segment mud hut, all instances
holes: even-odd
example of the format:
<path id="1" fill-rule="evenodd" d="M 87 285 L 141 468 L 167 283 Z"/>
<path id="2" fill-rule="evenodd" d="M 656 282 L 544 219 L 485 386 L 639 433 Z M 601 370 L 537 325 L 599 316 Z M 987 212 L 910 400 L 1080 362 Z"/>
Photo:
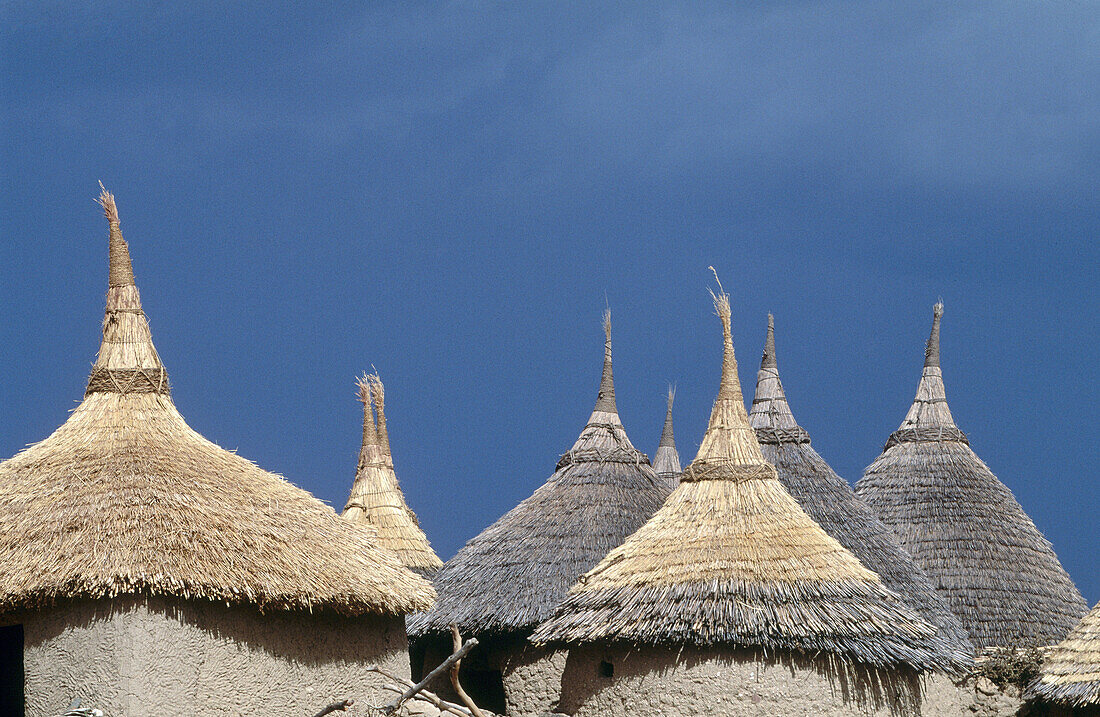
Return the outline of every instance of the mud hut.
<path id="1" fill-rule="evenodd" d="M 1100 604 L 1099 602 L 1069 634 L 1065 639 L 1045 655 L 1041 676 L 1027 690 L 1026 697 L 1041 706 L 1047 707 L 1046 712 L 1051 715 L 1100 715 Z"/>
<path id="2" fill-rule="evenodd" d="M 404 565 L 429 579 L 443 564 L 432 548 L 414 513 L 407 504 L 395 473 L 386 424 L 384 386 L 378 374 L 361 377 L 357 382 L 359 399 L 363 405 L 363 435 L 355 479 L 346 505 L 342 514 L 344 518 L 365 523 L 374 528 L 379 545 L 396 553 Z"/>
<path id="3" fill-rule="evenodd" d="M 878 577 L 814 523 L 778 481 L 775 468 L 764 459 L 744 407 L 732 342 L 728 296 L 714 299 L 724 332 L 724 357 L 720 387 L 697 457 L 684 471 L 680 483 L 653 518 L 581 578 L 561 607 L 531 636 L 534 644 L 570 647 L 558 710 L 574 715 L 693 714 L 783 715 L 792 714 L 834 715 L 863 713 L 866 708 L 912 706 L 921 697 L 916 673 L 948 667 L 932 627 L 883 586 Z"/>
<path id="4" fill-rule="evenodd" d="M 877 573 L 885 586 L 899 595 L 906 604 L 939 630 L 940 649 L 947 658 L 956 660 L 964 667 L 973 651 L 966 632 L 929 580 L 900 545 L 894 535 L 854 493 L 848 483 L 832 469 L 811 445 L 810 436 L 796 421 L 791 410 L 779 375 L 776 355 L 773 317 L 769 314 L 766 340 L 749 417 L 765 460 L 775 466 L 780 481 L 808 515 L 843 546 L 858 558 L 863 565 Z"/>
<path id="5" fill-rule="evenodd" d="M 100 349 L 82 401 L 55 433 L 0 464 L 0 624 L 5 625 L 6 649 L 19 648 L 27 716 L 59 714 L 76 696 L 112 715 L 177 714 L 185 704 L 188 715 L 258 714 L 261 710 L 284 714 L 311 714 L 338 697 L 383 698 L 365 667 L 373 662 L 400 673 L 408 671 L 402 614 L 431 606 L 434 593 L 425 581 L 403 567 L 392 553 L 379 549 L 371 530 L 343 519 L 304 490 L 205 439 L 188 426 L 171 400 L 168 376 L 151 339 L 113 197 L 105 190 L 99 198 L 109 222 L 109 283 Z"/>
<path id="6" fill-rule="evenodd" d="M 855 488 L 856 494 L 877 513 L 940 592 L 968 632 L 975 648 L 1044 645 L 1061 641 L 1088 608 L 1051 547 L 1010 492 L 973 451 L 965 434 L 956 426 L 947 403 L 940 365 L 940 328 L 943 305 L 935 305 L 932 328 L 926 347 L 924 366 L 914 401 L 899 429 L 890 436 L 882 453 L 866 470 Z"/>
<path id="7" fill-rule="evenodd" d="M 433 582 L 440 597 L 432 611 L 409 619 L 410 634 L 425 649 L 428 663 L 435 665 L 450 646 L 449 635 L 440 644 L 431 638 L 446 633 L 450 624 L 456 624 L 465 636 L 475 636 L 483 643 L 463 663 L 463 684 L 481 705 L 513 717 L 542 715 L 558 698 L 566 654 L 533 646 L 526 640 L 536 625 L 549 617 L 575 580 L 645 522 L 658 509 L 668 493 L 667 485 L 656 475 L 647 457 L 632 445 L 617 412 L 612 369 L 610 312 L 604 316 L 605 342 L 603 373 L 595 408 L 572 448 L 561 457 L 552 476 L 534 493 L 470 541 L 437 573 Z"/>
<path id="8" fill-rule="evenodd" d="M 660 441 L 653 462 L 654 471 L 668 484 L 670 490 L 678 486 L 682 470 L 679 455 L 675 445 L 672 411 L 675 394 L 674 388 L 670 387 L 668 393 L 666 417 Z"/>

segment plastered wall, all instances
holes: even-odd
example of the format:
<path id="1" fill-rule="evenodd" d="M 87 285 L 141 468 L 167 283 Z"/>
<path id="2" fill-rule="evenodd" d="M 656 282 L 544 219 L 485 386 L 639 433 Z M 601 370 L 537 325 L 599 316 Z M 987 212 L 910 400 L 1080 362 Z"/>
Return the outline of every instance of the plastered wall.
<path id="1" fill-rule="evenodd" d="M 656 714 L 713 715 L 744 717 L 844 717 L 916 714 L 939 717 L 1007 717 L 1015 714 L 1021 703 L 1015 696 L 997 693 L 988 695 L 976 690 L 972 682 L 958 687 L 949 679 L 940 675 L 929 679 L 900 679 L 886 690 L 904 694 L 900 702 L 876 707 L 865 700 L 855 699 L 855 688 L 846 700 L 843 686 L 811 665 L 770 664 L 752 653 L 732 651 L 676 650 L 646 647 L 626 648 L 584 646 L 571 649 L 562 677 L 563 690 L 557 711 L 578 717 L 621 717 Z M 611 665 L 612 677 L 607 677 L 607 665 Z"/>
<path id="2" fill-rule="evenodd" d="M 81 697 L 84 705 L 102 708 L 108 717 L 194 717 L 252 715 L 311 715 L 333 701 L 355 697 L 360 707 L 388 702 L 393 695 L 380 689 L 384 678 L 363 669 L 373 663 L 405 678 L 410 671 L 402 617 L 347 618 L 303 613 L 260 614 L 252 608 L 165 599 L 121 599 L 112 601 L 67 603 L 49 611 L 22 617 L 25 638 L 24 665 L 28 717 L 46 717 L 63 712 L 75 695 Z"/>

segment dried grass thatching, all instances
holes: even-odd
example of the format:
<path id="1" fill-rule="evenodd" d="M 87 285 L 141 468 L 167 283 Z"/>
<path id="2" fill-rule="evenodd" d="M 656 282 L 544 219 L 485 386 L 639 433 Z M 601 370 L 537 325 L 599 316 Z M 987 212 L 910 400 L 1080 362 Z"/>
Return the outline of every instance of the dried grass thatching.
<path id="1" fill-rule="evenodd" d="M 1066 639 L 1046 653 L 1041 675 L 1028 689 L 1027 698 L 1062 704 L 1071 707 L 1100 707 L 1100 603 L 1098 603 L 1069 634 Z"/>
<path id="2" fill-rule="evenodd" d="M 790 409 L 778 371 L 775 346 L 773 317 L 769 315 L 767 335 L 749 420 L 755 430 L 764 458 L 775 466 L 780 481 L 807 514 L 831 536 L 858 558 L 863 565 L 877 573 L 885 586 L 899 595 L 904 602 L 940 631 L 937 641 L 944 657 L 965 665 L 973 651 L 965 630 L 926 576 L 903 549 L 894 535 L 854 493 L 848 483 L 832 469 L 811 445 L 809 434 L 799 426 Z"/>
<path id="3" fill-rule="evenodd" d="M 946 398 L 940 365 L 940 325 L 943 304 L 936 305 L 921 378 L 914 401 L 900 428 L 891 435 L 882 453 L 866 470 L 854 490 L 892 531 L 939 591 L 969 633 L 974 648 L 1043 645 L 1060 641 L 1088 608 L 1051 547 L 1010 492 L 971 449 L 966 436 L 954 423 Z"/>
<path id="4" fill-rule="evenodd" d="M 668 484 L 670 490 L 675 488 L 679 483 L 682 469 L 678 452 L 675 445 L 673 426 L 672 409 L 675 396 L 675 389 L 670 387 L 668 393 L 667 412 L 661 437 L 653 462 L 654 471 Z"/>
<path id="5" fill-rule="evenodd" d="M 167 375 L 151 339 L 112 196 L 105 190 L 99 198 L 110 224 L 110 269 L 102 343 L 82 402 L 54 434 L 0 464 L 0 512 L 4 517 L 0 540 L 0 612 L 46 606 L 61 598 L 100 598 L 137 593 L 252 604 L 262 609 L 329 610 L 345 614 L 381 613 L 398 614 L 429 608 L 434 593 L 426 582 L 401 566 L 395 555 L 379 548 L 370 529 L 340 519 L 335 512 L 305 491 L 206 440 L 187 425 L 170 398 Z"/>
<path id="6" fill-rule="evenodd" d="M 432 549 L 424 532 L 420 527 L 416 516 L 406 503 L 394 469 L 385 417 L 384 386 L 377 373 L 358 379 L 359 398 L 364 407 L 363 436 L 355 478 L 348 501 L 342 514 L 345 519 L 366 523 L 375 529 L 379 545 L 396 553 L 404 565 L 428 578 L 444 564 Z"/>
<path id="7" fill-rule="evenodd" d="M 552 618 L 537 629 L 531 639 L 538 644 L 607 641 L 677 646 L 685 644 L 788 650 L 811 655 L 824 652 L 839 660 L 880 668 L 909 667 L 918 670 L 946 667 L 931 627 L 880 583 L 879 578 L 819 527 L 799 506 L 777 479 L 775 468 L 764 460 L 744 406 L 731 337 L 729 299 L 723 294 L 714 300 L 724 331 L 725 350 L 720 388 L 699 452 L 662 508 L 648 522 L 581 578 Z"/>
<path id="8" fill-rule="evenodd" d="M 594 565 L 656 512 L 669 490 L 652 469 L 647 457 L 632 445 L 617 414 L 611 360 L 610 313 L 606 313 L 604 323 L 606 336 L 603 374 L 595 408 L 574 446 L 559 459 L 556 472 L 530 496 L 470 541 L 436 574 L 433 582 L 439 595 L 436 606 L 426 614 L 412 616 L 407 623 L 413 636 L 445 632 L 453 622 L 466 634 L 500 634 L 528 630 L 547 618 L 582 573 Z"/>

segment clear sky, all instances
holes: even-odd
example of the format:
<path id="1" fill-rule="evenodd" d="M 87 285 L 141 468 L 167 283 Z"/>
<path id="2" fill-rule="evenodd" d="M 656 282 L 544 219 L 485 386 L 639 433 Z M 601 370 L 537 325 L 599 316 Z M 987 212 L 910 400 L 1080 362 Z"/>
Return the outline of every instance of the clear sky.
<path id="1" fill-rule="evenodd" d="M 666 383 L 677 383 L 676 434 L 685 463 L 693 457 L 717 386 L 722 344 L 707 292 L 713 263 L 732 297 L 735 340 L 747 393 L 753 385 L 769 310 L 775 313 L 780 367 L 793 410 L 832 467 L 853 483 L 903 418 L 917 384 L 934 301 L 945 301 L 942 360 L 951 408 L 970 441 L 1050 540 L 1090 604 L 1100 599 L 1097 381 L 1100 248 L 1100 15 L 1092 3 L 762 2 L 699 4 L 501 3 L 288 4 L 122 3 L 0 3 L 0 253 L 4 279 L 0 283 L 0 455 L 47 436 L 80 398 L 98 343 L 106 280 L 106 225 L 94 201 L 100 178 L 115 194 L 156 343 L 173 379 L 175 401 L 195 429 L 342 508 L 354 472 L 361 420 L 352 378 L 373 364 L 384 378 L 395 463 L 409 502 L 443 558 L 542 484 L 582 427 L 596 397 L 602 353 L 601 311 L 613 307 L 618 408 L 633 442 L 651 454 L 660 435 Z"/>

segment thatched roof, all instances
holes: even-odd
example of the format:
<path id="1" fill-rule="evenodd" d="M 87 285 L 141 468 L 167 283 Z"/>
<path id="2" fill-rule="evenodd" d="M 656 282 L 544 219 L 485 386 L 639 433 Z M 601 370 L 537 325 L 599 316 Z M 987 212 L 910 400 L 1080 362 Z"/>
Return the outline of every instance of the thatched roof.
<path id="1" fill-rule="evenodd" d="M 670 386 L 668 396 L 667 411 L 663 430 L 653 463 L 654 470 L 668 485 L 671 490 L 678 485 L 682 471 L 679 455 L 676 448 L 674 437 L 672 411 L 675 394 L 675 389 Z"/>
<path id="2" fill-rule="evenodd" d="M 685 469 L 680 483 L 654 517 L 580 579 L 554 617 L 539 627 L 531 639 L 539 644 L 599 641 L 672 645 L 714 645 L 827 654 L 846 662 L 879 667 L 909 666 L 918 670 L 947 666 L 934 640 L 935 630 L 879 583 L 879 578 L 819 527 L 784 489 L 773 466 L 765 461 L 744 407 L 731 336 L 728 296 L 722 294 L 715 302 L 723 326 L 725 349 L 720 389 L 696 459 Z"/>
<path id="3" fill-rule="evenodd" d="M 946 400 L 940 365 L 940 326 L 942 303 L 934 308 L 933 328 L 927 344 L 924 367 L 914 402 L 900 428 L 891 435 L 882 453 L 866 470 L 854 490 L 893 532 L 940 592 L 968 632 L 975 648 L 1053 643 L 1061 640 L 1088 608 L 1047 541 L 1004 485 L 969 447 L 968 439 L 954 422 Z"/>
<path id="4" fill-rule="evenodd" d="M 965 662 L 972 650 L 965 630 L 926 576 L 903 549 L 894 535 L 854 493 L 848 483 L 832 469 L 811 445 L 809 434 L 798 425 L 789 406 L 779 375 L 776 356 L 773 317 L 769 315 L 766 341 L 749 418 L 761 447 L 764 458 L 775 466 L 780 481 L 809 516 L 867 567 L 877 573 L 885 586 L 899 595 L 905 603 L 940 631 L 941 651 L 949 658 Z"/>
<path id="5" fill-rule="evenodd" d="M 348 501 L 342 514 L 345 519 L 366 523 L 375 529 L 379 545 L 396 553 L 404 565 L 429 578 L 443 563 L 432 549 L 424 532 L 420 527 L 416 516 L 406 503 L 395 472 L 389 443 L 385 412 L 384 386 L 377 373 L 358 379 L 359 398 L 363 405 L 363 436 L 355 478 Z"/>
<path id="6" fill-rule="evenodd" d="M 109 222 L 110 269 L 102 343 L 82 402 L 52 435 L 0 464 L 0 611 L 44 607 L 61 598 L 102 598 L 125 594 L 147 594 L 252 604 L 264 609 L 329 610 L 345 614 L 381 613 L 398 614 L 429 608 L 434 594 L 426 581 L 401 566 L 395 555 L 378 547 L 371 529 L 340 519 L 335 512 L 305 491 L 206 440 L 188 426 L 172 402 L 166 371 L 154 346 L 134 279 L 127 243 L 123 240 L 113 197 L 105 191 L 100 198 Z"/>
<path id="7" fill-rule="evenodd" d="M 1072 707 L 1100 707 L 1100 603 L 1098 603 L 1070 633 L 1068 637 L 1045 655 L 1041 676 L 1028 688 L 1027 698 L 1063 704 Z"/>
<path id="8" fill-rule="evenodd" d="M 611 357 L 610 314 L 605 315 L 606 336 L 603 373 L 595 408 L 574 446 L 562 456 L 553 475 L 529 497 L 467 543 L 433 578 L 439 598 L 431 612 L 409 618 L 409 632 L 414 635 L 446 631 L 449 623 L 456 623 L 464 633 L 486 634 L 526 631 L 547 618 L 579 577 L 640 526 L 659 508 L 669 490 L 654 472 L 647 457 L 631 444 L 616 409 Z"/>

